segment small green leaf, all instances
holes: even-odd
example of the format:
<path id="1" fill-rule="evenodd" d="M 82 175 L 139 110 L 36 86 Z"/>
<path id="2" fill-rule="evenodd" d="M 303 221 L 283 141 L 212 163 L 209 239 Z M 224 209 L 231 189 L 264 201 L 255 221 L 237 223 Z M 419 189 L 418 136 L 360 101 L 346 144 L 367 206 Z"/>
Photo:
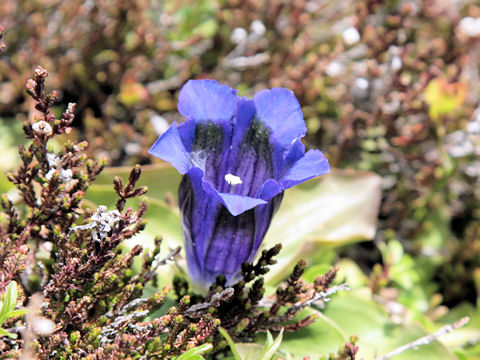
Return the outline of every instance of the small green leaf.
<path id="1" fill-rule="evenodd" d="M 270 346 L 273 342 L 274 340 L 272 334 L 267 329 L 267 336 L 266 343 L 266 347 Z"/>
<path id="2" fill-rule="evenodd" d="M 209 351 L 213 348 L 212 344 L 205 344 L 198 346 L 187 351 L 175 359 L 178 360 L 201 360 L 204 358 L 200 355 Z"/>
<path id="3" fill-rule="evenodd" d="M 462 82 L 450 83 L 449 84 L 445 78 L 435 78 L 429 82 L 425 89 L 425 100 L 429 106 L 429 114 L 434 120 L 438 119 L 441 115 L 445 115 L 452 112 L 464 102 L 467 94 L 467 84 Z"/>
<path id="4" fill-rule="evenodd" d="M 7 314 L 8 318 L 11 318 L 24 315 L 29 311 L 25 309 L 16 309 L 18 310 L 13 310 L 11 311 Z"/>
<path id="5" fill-rule="evenodd" d="M 17 301 L 18 294 L 17 293 L 17 285 L 15 281 L 11 281 L 9 285 L 7 287 L 6 294 L 4 299 L 5 303 L 5 307 L 7 308 L 9 312 L 13 310 L 15 308 Z"/>
<path id="6" fill-rule="evenodd" d="M 235 360 L 243 360 L 237 350 L 234 342 L 233 341 L 233 340 L 225 329 L 221 327 L 218 328 L 220 329 L 218 329 L 220 333 L 227 341 L 229 345 Z"/>
<path id="7" fill-rule="evenodd" d="M 8 313 L 12 311 L 15 307 L 17 302 L 17 285 L 15 281 L 11 281 L 9 285 L 7 286 L 6 291 L 4 295 L 2 307 L 0 310 L 0 324 L 1 324 L 7 319 L 8 315 Z"/>
<path id="8" fill-rule="evenodd" d="M 240 357 L 240 359 L 245 360 L 258 360 L 263 352 L 264 350 L 264 346 L 260 344 L 254 343 L 236 343 L 235 345 L 238 353 Z M 228 358 L 228 360 L 237 360 L 237 358 Z"/>
<path id="9" fill-rule="evenodd" d="M 265 349 L 261 356 L 260 360 L 271 360 L 274 355 L 278 349 L 282 341 L 283 335 L 283 327 L 274 342 L 266 346 Z M 270 334 L 270 338 L 272 338 L 271 334 L 268 331 L 267 338 L 267 344 L 269 343 L 268 338 L 268 334 Z"/>
<path id="10" fill-rule="evenodd" d="M 7 336 L 11 338 L 11 339 L 15 339 L 19 336 L 17 334 L 8 332 L 5 330 L 1 328 L 0 329 L 0 337 L 3 336 Z"/>
<path id="11" fill-rule="evenodd" d="M 218 29 L 218 25 L 215 19 L 209 19 L 195 28 L 193 31 L 194 34 L 197 34 L 202 36 L 206 38 L 210 38 L 214 36 L 217 33 Z"/>

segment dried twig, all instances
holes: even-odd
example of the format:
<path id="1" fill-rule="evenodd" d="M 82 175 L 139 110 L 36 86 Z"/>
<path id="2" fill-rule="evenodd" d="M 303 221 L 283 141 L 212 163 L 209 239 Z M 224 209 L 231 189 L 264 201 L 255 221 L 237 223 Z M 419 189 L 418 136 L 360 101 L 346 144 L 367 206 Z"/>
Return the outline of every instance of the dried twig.
<path id="1" fill-rule="evenodd" d="M 292 307 L 296 309 L 301 309 L 315 304 L 319 302 L 328 302 L 332 299 L 328 298 L 339 291 L 349 291 L 350 289 L 347 283 L 344 283 L 340 285 L 332 286 L 333 287 L 327 289 L 326 291 L 317 293 L 314 297 L 304 302 L 298 303 L 299 304 L 294 304 Z"/>
<path id="2" fill-rule="evenodd" d="M 387 360 L 402 353 L 407 350 L 412 349 L 417 349 L 419 346 L 426 345 L 437 339 L 437 338 L 454 330 L 464 326 L 470 321 L 470 317 L 464 317 L 454 323 L 446 325 L 439 329 L 439 330 L 432 334 L 427 335 L 412 342 L 406 344 L 398 348 L 383 356 L 375 358 L 375 360 Z"/>
<path id="3" fill-rule="evenodd" d="M 231 288 L 227 288 L 219 293 L 215 293 L 209 301 L 198 304 L 193 305 L 185 311 L 186 315 L 192 318 L 196 318 L 201 316 L 204 311 L 205 310 L 211 307 L 218 307 L 221 302 L 225 301 L 231 297 L 232 297 L 234 293 L 234 289 L 230 287 Z"/>
<path id="4" fill-rule="evenodd" d="M 293 307 L 296 311 L 306 307 L 311 306 L 317 303 L 322 302 L 328 302 L 331 300 L 329 297 L 334 294 L 340 291 L 349 291 L 350 289 L 346 283 L 344 283 L 339 285 L 333 286 L 324 292 L 319 292 L 312 298 L 303 302 L 300 302 L 291 306 L 292 309 Z M 265 297 L 260 300 L 256 307 L 260 308 L 272 306 L 273 302 L 271 299 Z"/>
<path id="5" fill-rule="evenodd" d="M 260 53 L 250 56 L 241 56 L 226 60 L 222 65 L 228 68 L 245 69 L 251 67 L 256 67 L 264 64 L 270 61 L 270 56 L 266 53 Z"/>

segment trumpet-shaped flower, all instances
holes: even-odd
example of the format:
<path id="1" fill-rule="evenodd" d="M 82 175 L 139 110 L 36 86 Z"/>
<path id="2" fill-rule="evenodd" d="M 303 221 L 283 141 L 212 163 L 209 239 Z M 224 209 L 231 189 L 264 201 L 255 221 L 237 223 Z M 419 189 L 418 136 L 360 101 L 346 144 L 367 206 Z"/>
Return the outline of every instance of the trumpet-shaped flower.
<path id="1" fill-rule="evenodd" d="M 178 110 L 187 119 L 181 125 L 174 124 L 154 143 L 149 153 L 172 164 L 183 176 L 178 193 L 183 225 L 182 230 L 184 238 L 189 273 L 194 282 L 207 288 L 220 274 L 224 274 L 229 285 L 240 279 L 242 263 L 253 260 L 273 217 L 281 202 L 284 190 L 315 177 L 329 172 L 329 164 L 320 150 L 311 150 L 306 153 L 301 138 L 306 134 L 306 128 L 298 101 L 290 90 L 279 88 L 260 91 L 251 99 L 236 96 L 236 91 L 213 80 L 190 80 L 183 87 L 179 96 Z"/>

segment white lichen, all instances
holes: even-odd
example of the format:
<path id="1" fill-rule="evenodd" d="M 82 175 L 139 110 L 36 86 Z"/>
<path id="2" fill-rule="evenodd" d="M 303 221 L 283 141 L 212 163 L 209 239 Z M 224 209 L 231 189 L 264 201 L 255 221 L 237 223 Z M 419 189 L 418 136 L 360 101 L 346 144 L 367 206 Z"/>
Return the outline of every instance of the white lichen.
<path id="1" fill-rule="evenodd" d="M 232 32 L 230 38 L 231 42 L 235 44 L 239 44 L 244 41 L 247 37 L 248 35 L 247 31 L 244 28 L 240 27 L 236 27 Z"/>
<path id="2" fill-rule="evenodd" d="M 108 233 L 115 229 L 121 218 L 121 213 L 117 210 L 107 211 L 107 207 L 103 205 L 99 205 L 95 213 L 90 218 L 91 222 L 84 225 L 75 226 L 71 228 L 71 231 L 84 230 L 88 230 L 92 229 L 92 240 L 99 242 L 105 239 L 108 235 Z"/>
<path id="3" fill-rule="evenodd" d="M 33 131 L 37 133 L 38 134 L 46 134 L 48 135 L 52 133 L 52 127 L 45 121 L 41 120 L 31 125 Z"/>
<path id="4" fill-rule="evenodd" d="M 468 16 L 466 17 L 461 19 L 458 26 L 459 30 L 465 35 L 469 37 L 476 37 L 480 36 L 480 18 L 475 18 Z"/>
<path id="5" fill-rule="evenodd" d="M 64 169 L 61 164 L 61 158 L 55 154 L 51 153 L 47 153 L 46 158 L 50 168 L 46 175 L 45 176 L 48 181 L 50 181 L 52 177 L 57 170 L 59 171 L 59 177 L 62 182 L 65 183 L 72 181 L 73 177 L 73 171 L 70 169 Z"/>
<path id="6" fill-rule="evenodd" d="M 343 39 L 346 45 L 350 46 L 355 44 L 360 41 L 360 35 L 357 29 L 353 27 L 351 27 L 346 29 L 345 29 L 342 34 Z"/>
<path id="7" fill-rule="evenodd" d="M 60 172 L 60 178 L 63 183 L 67 183 L 71 181 L 73 178 L 73 173 L 71 169 L 61 169 Z"/>
<path id="8" fill-rule="evenodd" d="M 46 157 L 47 159 L 48 165 L 49 163 L 50 168 L 60 168 L 61 166 L 61 158 L 56 155 L 57 154 L 51 153 L 47 153 Z"/>
<path id="9" fill-rule="evenodd" d="M 327 66 L 326 71 L 327 75 L 331 76 L 332 77 L 337 77 L 345 74 L 346 68 L 346 66 L 342 63 L 337 61 L 333 61 Z"/>
<path id="10" fill-rule="evenodd" d="M 250 30 L 255 34 L 259 36 L 263 36 L 264 35 L 266 31 L 266 27 L 265 26 L 260 20 L 255 20 L 251 23 L 250 28 Z"/>

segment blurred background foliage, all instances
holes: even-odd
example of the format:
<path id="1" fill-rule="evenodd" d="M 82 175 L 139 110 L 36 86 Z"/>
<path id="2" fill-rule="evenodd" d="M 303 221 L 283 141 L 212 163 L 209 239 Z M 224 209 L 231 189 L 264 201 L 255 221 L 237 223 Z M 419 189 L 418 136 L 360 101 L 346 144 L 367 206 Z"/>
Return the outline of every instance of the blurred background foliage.
<path id="1" fill-rule="evenodd" d="M 33 102 L 27 98 L 23 87 L 36 64 L 50 70 L 49 86 L 59 90 L 59 114 L 70 101 L 78 103 L 75 130 L 67 136 L 89 140 L 91 155 L 107 158 L 111 166 L 152 163 L 146 151 L 171 122 L 181 120 L 175 109 L 179 89 L 189 78 L 213 78 L 239 90 L 240 95 L 250 96 L 260 89 L 280 86 L 293 90 L 301 104 L 309 132 L 305 145 L 323 150 L 334 167 L 348 171 L 333 174 L 331 180 L 305 186 L 286 197 L 291 212 L 296 203 L 307 230 L 286 240 L 292 250 L 283 264 L 292 265 L 295 256 L 309 256 L 312 276 L 335 262 L 352 288 L 374 300 L 364 307 L 382 305 L 383 314 L 371 319 L 371 326 L 385 329 L 385 321 L 401 326 L 413 319 L 429 332 L 464 315 L 472 316 L 471 324 L 447 340 L 446 344 L 462 359 L 480 358 L 480 318 L 478 314 L 480 283 L 480 160 L 479 66 L 480 62 L 480 3 L 472 0 L 290 0 L 20 0 L 3 0 L 0 5 L 0 20 L 5 30 L 6 51 L 0 55 L 0 168 L 9 170 L 14 164 L 22 121 L 34 115 Z M 144 182 L 151 188 L 150 232 L 160 232 L 172 241 L 179 241 L 178 215 L 173 206 L 177 179 L 165 165 L 152 164 L 145 173 Z M 344 303 L 359 305 L 353 292 L 325 312 L 343 330 L 343 337 L 358 333 L 362 350 L 362 320 L 353 321 L 354 311 L 339 311 Z M 108 186 L 94 185 L 89 194 L 92 203 L 109 203 Z M 112 177 L 125 170 L 109 169 L 102 179 L 110 186 Z M 275 223 L 271 232 L 272 242 L 279 241 L 284 234 Z M 378 334 L 369 334 L 364 357 L 369 354 Z M 316 209 L 307 203 L 312 197 L 318 200 Z M 282 275 L 280 263 L 272 283 Z M 278 214 L 286 219 L 296 214 Z M 8 191 L 5 178 L 0 186 Z"/>

